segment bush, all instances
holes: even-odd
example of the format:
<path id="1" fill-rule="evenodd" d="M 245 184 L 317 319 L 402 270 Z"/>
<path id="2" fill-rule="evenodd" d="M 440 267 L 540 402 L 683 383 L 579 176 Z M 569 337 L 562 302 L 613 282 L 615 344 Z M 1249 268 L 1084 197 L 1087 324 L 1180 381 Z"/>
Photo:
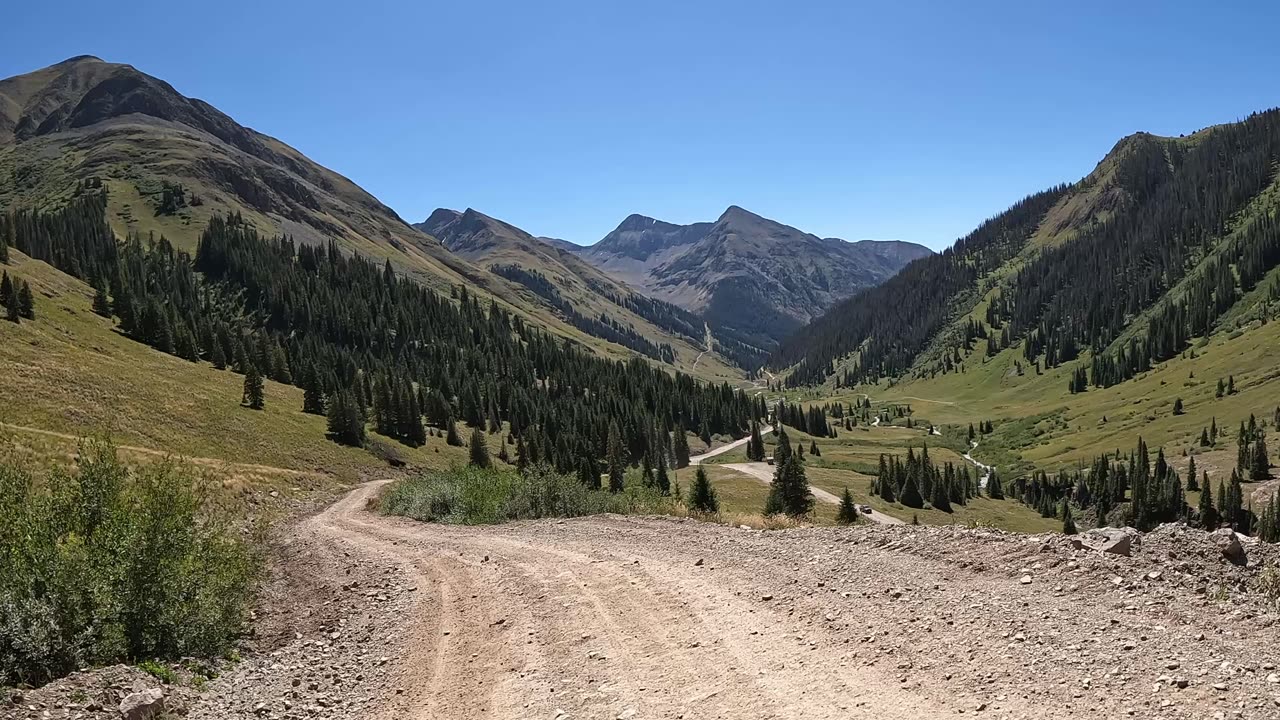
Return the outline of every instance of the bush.
<path id="1" fill-rule="evenodd" d="M 249 545 L 231 534 L 226 523 L 202 513 L 203 492 L 186 469 L 167 461 L 133 472 L 120 463 L 110 443 L 88 442 L 81 446 L 78 471 L 54 470 L 38 484 L 23 467 L 0 456 L 0 684 L 37 684 L 87 665 L 156 658 L 215 655 L 226 651 L 242 629 L 260 561 Z"/>
<path id="2" fill-rule="evenodd" d="M 673 511 L 675 503 L 672 498 L 663 496 L 654 488 L 631 484 L 620 493 L 589 489 L 575 476 L 560 474 L 545 466 L 532 467 L 522 471 L 467 466 L 440 472 L 424 472 L 393 484 L 382 497 L 378 507 L 385 513 L 425 521 L 464 524 L 492 524 L 516 520 L 552 517 L 572 517 L 604 513 L 633 514 L 658 514 Z"/>

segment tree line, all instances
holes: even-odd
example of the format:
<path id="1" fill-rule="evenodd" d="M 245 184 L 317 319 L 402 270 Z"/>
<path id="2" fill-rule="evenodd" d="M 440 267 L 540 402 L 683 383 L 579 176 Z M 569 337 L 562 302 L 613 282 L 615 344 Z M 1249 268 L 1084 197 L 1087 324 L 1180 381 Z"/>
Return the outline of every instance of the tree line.
<path id="1" fill-rule="evenodd" d="M 237 215 L 214 217 L 201 235 L 194 258 L 164 240 L 131 235 L 118 244 L 106 223 L 104 190 L 80 193 L 67 207 L 53 212 L 21 211 L 0 215 L 0 237 L 12 238 L 14 247 L 83 280 L 95 287 L 95 312 L 117 318 L 123 333 L 158 350 L 246 375 L 245 405 L 261 407 L 255 376 L 301 387 L 305 412 L 328 414 L 330 435 L 337 441 L 360 445 L 370 420 L 379 432 L 411 445 L 424 441 L 424 423 L 443 434 L 457 435 L 456 421 L 475 428 L 506 429 L 505 444 L 521 450 L 526 462 L 547 464 L 559 471 L 599 479 L 608 450 L 610 428 L 617 426 L 621 453 L 629 464 L 659 457 L 675 462 L 686 429 L 709 441 L 713 434 L 740 436 L 765 413 L 763 399 L 753 399 L 725 384 L 714 387 L 635 358 L 628 362 L 605 360 L 474 296 L 463 286 L 444 296 L 360 257 L 343 254 L 336 245 L 299 245 L 287 237 L 264 237 Z"/>

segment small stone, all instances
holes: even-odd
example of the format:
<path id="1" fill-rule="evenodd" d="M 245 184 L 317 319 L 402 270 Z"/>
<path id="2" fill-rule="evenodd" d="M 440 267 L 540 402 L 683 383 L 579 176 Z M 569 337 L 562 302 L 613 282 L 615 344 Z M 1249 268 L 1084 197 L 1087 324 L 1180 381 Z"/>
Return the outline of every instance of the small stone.
<path id="1" fill-rule="evenodd" d="M 1029 575 L 1023 575 L 1020 579 L 1020 584 L 1027 585 L 1032 583 L 1032 577 Z"/>
<path id="2" fill-rule="evenodd" d="M 695 561 L 694 566 L 699 567 L 703 566 L 704 562 L 705 561 L 701 558 L 700 558 Z"/>
<path id="3" fill-rule="evenodd" d="M 769 601 L 773 600 L 774 595 L 770 594 L 764 594 L 760 596 L 761 601 Z"/>

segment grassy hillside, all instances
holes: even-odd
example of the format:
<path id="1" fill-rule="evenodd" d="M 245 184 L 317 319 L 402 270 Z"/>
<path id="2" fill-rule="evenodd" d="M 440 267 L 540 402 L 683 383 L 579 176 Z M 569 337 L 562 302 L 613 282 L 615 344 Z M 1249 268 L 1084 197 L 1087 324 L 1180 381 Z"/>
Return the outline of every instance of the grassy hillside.
<path id="1" fill-rule="evenodd" d="M 0 430 L 28 452 L 44 459 L 70 458 L 78 436 L 109 434 L 127 458 L 143 459 L 169 453 L 187 458 L 228 482 L 295 486 L 354 481 L 386 471 L 387 463 L 365 450 L 338 445 L 325 438 L 325 418 L 302 413 L 302 390 L 267 381 L 265 411 L 242 409 L 243 376 L 161 353 L 115 332 L 112 322 L 91 312 L 92 289 L 43 263 L 11 250 L 11 264 L 3 269 L 29 282 L 36 297 L 36 321 L 0 322 Z M 465 460 L 465 449 L 448 447 L 442 438 L 431 438 L 425 447 L 414 449 L 381 437 L 414 465 L 437 468 Z"/>
<path id="2" fill-rule="evenodd" d="M 108 189 L 108 220 L 118 237 L 131 233 L 163 235 L 180 248 L 191 252 L 211 216 L 237 213 L 265 235 L 285 234 L 304 244 L 337 243 L 343 250 L 393 264 L 396 270 L 444 293 L 459 285 L 523 318 L 610 358 L 629 359 L 633 352 L 574 328 L 543 303 L 532 302 L 523 288 L 446 250 L 439 241 L 409 226 L 393 211 L 344 176 L 315 163 L 281 141 L 246 128 L 208 104 L 182 95 L 171 86 L 134 68 L 82 57 L 0 82 L 0 209 L 27 208 L 50 209 L 64 205 L 81 181 L 94 177 Z M 709 380 L 734 380 L 743 373 L 721 362 L 699 362 L 695 372 Z M 693 371 L 697 350 L 682 352 L 680 368 Z"/>

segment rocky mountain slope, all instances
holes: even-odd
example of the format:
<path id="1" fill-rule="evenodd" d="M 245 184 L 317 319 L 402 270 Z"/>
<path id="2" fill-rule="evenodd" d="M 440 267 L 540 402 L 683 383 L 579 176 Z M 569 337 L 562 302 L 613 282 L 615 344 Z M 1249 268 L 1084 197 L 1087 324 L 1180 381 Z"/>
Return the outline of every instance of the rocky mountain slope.
<path id="1" fill-rule="evenodd" d="M 469 208 L 462 212 L 441 208 L 413 227 L 439 240 L 450 252 L 520 286 L 525 302 L 547 304 L 567 322 L 585 332 L 611 340 L 653 358 L 690 368 L 692 363 L 724 366 L 721 360 L 710 355 L 697 359 L 706 348 L 706 325 L 699 317 L 674 305 L 645 296 L 603 272 L 551 240 L 536 237 L 515 226 Z"/>
<path id="2" fill-rule="evenodd" d="M 215 215 L 238 214 L 264 234 L 286 234 L 303 244 L 337 243 L 341 249 L 391 263 L 396 269 L 441 292 L 463 285 L 482 297 L 491 298 L 525 319 L 612 357 L 625 358 L 637 352 L 638 344 L 627 340 L 629 316 L 618 329 L 576 324 L 545 302 L 531 299 L 521 283 L 495 274 L 444 247 L 438 240 L 409 226 L 395 212 L 348 179 L 316 163 L 279 140 L 247 128 L 208 103 L 182 95 L 169 84 L 129 66 L 82 55 L 33 72 L 0 81 L 0 208 L 53 208 L 66 204 L 83 181 L 99 182 L 108 191 L 107 219 L 118 238 L 131 233 L 163 235 L 181 249 L 192 251 L 201 232 Z M 696 327 L 691 342 L 674 353 L 678 367 L 690 369 L 704 342 Z M 657 346 L 685 342 L 648 326 L 630 331 Z M 741 373 L 720 361 L 706 363 L 716 377 L 735 377 Z M 660 361 L 662 352 L 647 347 L 638 351 Z"/>
<path id="3" fill-rule="evenodd" d="M 716 222 L 675 225 L 639 215 L 630 216 L 600 242 L 577 252 L 590 263 L 654 296 L 697 312 L 713 326 L 743 344 L 767 350 L 841 299 L 886 280 L 911 260 L 931 254 L 928 249 L 911 243 L 867 241 L 851 242 L 814 236 L 734 206 L 727 209 Z"/>

